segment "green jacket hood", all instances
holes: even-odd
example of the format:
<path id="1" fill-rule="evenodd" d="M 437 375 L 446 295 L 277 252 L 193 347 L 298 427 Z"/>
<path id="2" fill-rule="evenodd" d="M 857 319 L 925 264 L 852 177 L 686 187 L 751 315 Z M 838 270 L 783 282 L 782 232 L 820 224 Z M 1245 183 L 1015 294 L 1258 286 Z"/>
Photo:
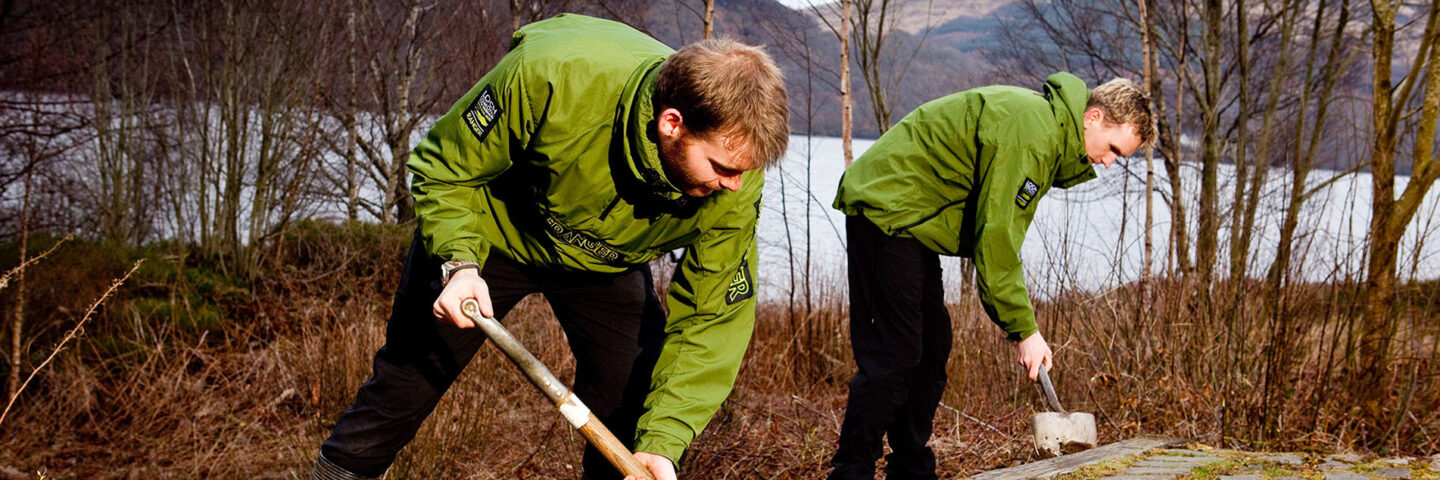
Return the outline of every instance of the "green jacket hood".
<path id="1" fill-rule="evenodd" d="M 1074 75 L 1067 72 L 1059 72 L 1048 76 L 1044 88 L 1044 93 L 1052 108 L 1056 119 L 1065 133 L 1064 152 L 1057 165 L 1057 169 L 1052 186 L 1066 189 L 1098 177 L 1095 170 L 1088 160 L 1085 149 L 1083 119 L 1090 93 L 1084 82 Z"/>
<path id="2" fill-rule="evenodd" d="M 645 62 L 635 69 L 627 81 L 617 111 L 614 144 L 624 151 L 620 158 L 628 160 L 623 166 L 615 165 L 631 175 L 650 194 L 672 202 L 684 202 L 686 198 L 681 190 L 672 184 L 665 174 L 659 151 L 653 100 L 655 84 L 663 57 L 656 57 Z"/>

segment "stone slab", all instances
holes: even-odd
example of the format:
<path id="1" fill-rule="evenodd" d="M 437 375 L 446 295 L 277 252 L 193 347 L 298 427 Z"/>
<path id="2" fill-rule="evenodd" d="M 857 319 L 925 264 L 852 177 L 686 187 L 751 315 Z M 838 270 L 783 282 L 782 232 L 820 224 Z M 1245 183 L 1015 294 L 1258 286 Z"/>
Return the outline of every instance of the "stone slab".
<path id="1" fill-rule="evenodd" d="M 1271 479 L 1274 480 L 1307 480 L 1299 477 L 1288 476 L 1278 476 Z"/>
<path id="2" fill-rule="evenodd" d="M 1114 476 L 1102 477 L 1101 480 L 1176 480 L 1176 475 L 1116 475 Z"/>
<path id="3" fill-rule="evenodd" d="M 1431 457 L 1430 468 L 1433 471 L 1440 472 L 1440 453 Z"/>
<path id="4" fill-rule="evenodd" d="M 1245 474 L 1243 475 L 1223 475 L 1218 478 L 1221 480 L 1262 480 L 1263 476 L 1256 474 Z"/>
<path id="5" fill-rule="evenodd" d="M 1084 467 L 1110 460 L 1141 454 L 1155 448 L 1162 448 L 1183 443 L 1184 439 L 1169 437 L 1159 437 L 1145 436 L 1126 440 L 1085 451 L 1030 463 L 1013 467 L 982 472 L 970 478 L 981 480 L 1013 480 L 1050 478 L 1077 470 Z M 1175 478 L 1171 475 L 1138 480 L 1167 480 Z"/>
<path id="6" fill-rule="evenodd" d="M 1257 460 L 1276 463 L 1284 465 L 1289 465 L 1296 466 L 1305 464 L 1305 459 L 1302 455 L 1295 453 L 1279 453 L 1277 454 L 1272 454 L 1256 457 Z"/>
<path id="7" fill-rule="evenodd" d="M 1326 472 L 1324 475 L 1324 480 L 1371 480 L 1367 476 L 1351 472 Z"/>
<path id="8" fill-rule="evenodd" d="M 1143 467 L 1159 467 L 1163 468 L 1168 467 L 1172 468 L 1201 466 L 1220 462 L 1224 459 L 1209 457 L 1189 457 L 1167 456 L 1153 456 L 1132 465 Z"/>
<path id="9" fill-rule="evenodd" d="M 1327 459 L 1323 462 L 1315 467 L 1320 470 L 1338 470 L 1352 468 L 1351 464 L 1338 461 L 1331 459 Z"/>
<path id="10" fill-rule="evenodd" d="M 1411 478 L 1411 470 L 1407 467 L 1390 467 L 1374 470 L 1373 474 L 1382 478 L 1399 479 L 1407 479 Z"/>
<path id="11" fill-rule="evenodd" d="M 1358 454 L 1348 453 L 1343 454 L 1334 454 L 1325 458 L 1329 460 L 1335 460 L 1353 464 L 1360 463 L 1364 458 Z"/>
<path id="12" fill-rule="evenodd" d="M 1397 457 L 1399 458 L 1390 458 L 1380 459 L 1379 462 L 1387 464 L 1400 465 L 1406 465 L 1410 464 L 1411 460 L 1410 458 Z"/>
<path id="13" fill-rule="evenodd" d="M 1130 467 L 1123 473 L 1135 475 L 1148 475 L 1163 474 L 1186 475 L 1192 472 L 1191 468 L 1187 467 Z"/>
<path id="14" fill-rule="evenodd" d="M 1215 457 L 1212 453 L 1188 449 L 1166 449 L 1159 452 L 1162 455 L 1181 456 L 1204 457 Z"/>

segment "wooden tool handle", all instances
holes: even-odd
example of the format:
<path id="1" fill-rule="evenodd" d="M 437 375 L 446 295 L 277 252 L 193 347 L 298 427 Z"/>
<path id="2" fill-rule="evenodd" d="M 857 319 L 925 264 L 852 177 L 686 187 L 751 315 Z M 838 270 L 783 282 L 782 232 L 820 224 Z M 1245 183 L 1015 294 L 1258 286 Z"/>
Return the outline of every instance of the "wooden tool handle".
<path id="1" fill-rule="evenodd" d="M 646 480 L 651 480 L 651 475 L 649 471 L 601 422 L 595 415 L 591 412 L 588 422 L 578 429 L 582 435 L 594 446 L 625 476 L 634 476 Z"/>
<path id="2" fill-rule="evenodd" d="M 495 319 L 483 316 L 480 312 L 478 303 L 474 298 L 463 301 L 461 309 L 522 372 L 530 382 L 553 402 L 573 425 L 577 425 L 582 435 L 604 455 L 622 474 L 648 480 L 652 479 L 650 473 L 580 400 L 571 393 L 549 369 L 526 349 Z M 588 417 L 581 426 L 582 415 Z"/>

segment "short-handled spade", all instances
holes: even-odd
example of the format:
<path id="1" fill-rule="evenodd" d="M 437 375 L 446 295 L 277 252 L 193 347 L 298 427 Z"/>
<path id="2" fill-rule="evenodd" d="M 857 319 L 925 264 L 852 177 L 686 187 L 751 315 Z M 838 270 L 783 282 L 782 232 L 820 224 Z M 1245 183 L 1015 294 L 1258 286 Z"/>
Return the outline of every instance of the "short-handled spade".
<path id="1" fill-rule="evenodd" d="M 1046 368 L 1041 366 L 1038 377 L 1038 386 L 1048 406 L 1052 411 L 1032 415 L 1031 424 L 1036 448 L 1053 457 L 1095 447 L 1098 440 L 1094 416 L 1090 413 L 1068 412 L 1062 407 L 1057 397 Z"/>

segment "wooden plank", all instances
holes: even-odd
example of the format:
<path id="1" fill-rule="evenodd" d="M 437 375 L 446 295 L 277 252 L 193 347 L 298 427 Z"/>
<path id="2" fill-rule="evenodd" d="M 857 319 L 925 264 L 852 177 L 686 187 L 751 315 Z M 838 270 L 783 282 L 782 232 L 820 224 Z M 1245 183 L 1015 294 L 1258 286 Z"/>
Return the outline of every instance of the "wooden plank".
<path id="1" fill-rule="evenodd" d="M 984 472 L 968 478 L 976 480 L 1013 480 L 1050 478 L 1109 460 L 1142 453 L 1151 449 L 1165 447 L 1182 443 L 1183 439 L 1167 437 L 1144 436 L 1130 439 L 1089 450 L 1012 467 Z"/>

